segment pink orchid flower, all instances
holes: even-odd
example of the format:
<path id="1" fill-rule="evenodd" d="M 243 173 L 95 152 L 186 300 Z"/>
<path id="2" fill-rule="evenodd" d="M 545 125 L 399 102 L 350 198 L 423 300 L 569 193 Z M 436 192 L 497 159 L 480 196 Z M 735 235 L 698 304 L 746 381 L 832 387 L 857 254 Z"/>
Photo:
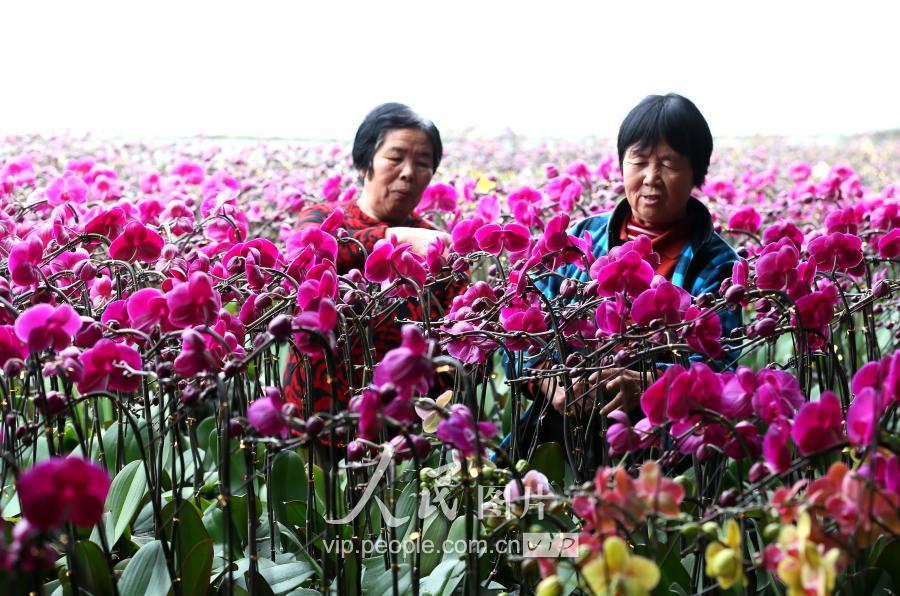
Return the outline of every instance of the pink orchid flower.
<path id="1" fill-rule="evenodd" d="M 761 215 L 752 207 L 748 207 L 738 211 L 731 216 L 728 221 L 728 228 L 735 230 L 740 230 L 755 233 L 759 230 L 762 220 Z"/>
<path id="2" fill-rule="evenodd" d="M 79 393 L 84 394 L 94 391 L 116 391 L 131 392 L 137 390 L 141 382 L 140 376 L 128 372 L 126 367 L 137 371 L 141 370 L 143 365 L 140 353 L 132 347 L 116 343 L 109 339 L 103 337 L 93 347 L 83 352 L 81 356 L 81 360 L 84 367 L 81 380 L 77 384 Z"/>
<path id="3" fill-rule="evenodd" d="M 405 325 L 402 329 L 402 341 L 399 347 L 389 351 L 375 369 L 373 381 L 378 386 L 382 386 L 388 383 L 392 383 L 402 395 L 410 396 L 414 393 L 426 394 L 435 378 L 434 368 L 431 358 L 432 349 L 419 328 L 414 325 Z"/>
<path id="4" fill-rule="evenodd" d="M 156 232 L 138 221 L 131 221 L 125 227 L 123 233 L 116 238 L 109 247 L 110 256 L 114 259 L 130 262 L 136 260 L 148 263 L 155 262 L 160 256 L 165 243 L 162 237 Z"/>
<path id="5" fill-rule="evenodd" d="M 862 240 L 856 235 L 837 232 L 824 236 L 819 236 L 808 243 L 808 251 L 815 260 L 818 266 L 824 270 L 830 270 L 834 268 L 840 271 L 851 269 L 861 263 L 863 258 L 862 247 Z"/>
<path id="6" fill-rule="evenodd" d="M 449 184 L 437 183 L 429 186 L 423 193 L 421 201 L 416 207 L 416 211 L 421 212 L 432 210 L 451 212 L 456 211 L 458 199 L 458 194 L 455 188 Z"/>
<path id="7" fill-rule="evenodd" d="M 53 457 L 38 463 L 21 474 L 15 482 L 23 517 L 35 528 L 49 531 L 60 527 L 67 521 L 84 528 L 89 528 L 100 522 L 111 483 L 109 475 L 99 465 L 75 456 L 69 457 Z"/>
<path id="8" fill-rule="evenodd" d="M 531 235 L 527 227 L 518 223 L 509 223 L 502 226 L 493 223 L 483 225 L 475 233 L 475 239 L 480 249 L 495 255 L 499 254 L 505 249 L 512 253 L 524 250 L 528 247 Z"/>
<path id="9" fill-rule="evenodd" d="M 38 235 L 32 235 L 28 239 L 15 243 L 10 250 L 9 254 L 8 265 L 11 280 L 16 284 L 28 287 L 36 284 L 41 280 L 38 268 L 43 255 L 44 245 Z"/>
<path id="10" fill-rule="evenodd" d="M 221 297 L 215 289 L 211 278 L 205 273 L 198 271 L 191 274 L 188 281 L 177 285 L 167 293 L 166 298 L 169 311 L 169 321 L 175 328 L 182 329 L 199 325 L 210 325 L 217 319 L 219 310 L 221 306 Z"/>
<path id="11" fill-rule="evenodd" d="M 820 396 L 819 402 L 806 402 L 800 409 L 793 423 L 791 435 L 799 450 L 802 455 L 808 455 L 825 449 L 841 441 L 844 436 L 842 427 L 843 423 L 843 414 L 839 398 L 832 391 L 827 391 Z"/>
<path id="12" fill-rule="evenodd" d="M 264 395 L 257 398 L 248 406 L 247 417 L 250 423 L 259 434 L 266 436 L 273 436 L 285 439 L 290 436 L 290 428 L 285 411 L 286 404 L 279 390 L 273 387 L 269 387 L 265 389 Z"/>
<path id="13" fill-rule="evenodd" d="M 674 324 L 682 321 L 688 308 L 691 304 L 691 297 L 689 293 L 658 275 L 654 280 L 652 286 L 637 296 L 633 303 L 631 313 L 635 322 L 640 325 L 648 325 L 651 321 L 660 320 L 667 324 Z"/>
<path id="14" fill-rule="evenodd" d="M 450 413 L 449 417 L 441 421 L 436 432 L 437 437 L 457 449 L 463 457 L 473 457 L 478 451 L 480 445 L 482 453 L 486 447 L 485 443 L 496 435 L 497 429 L 492 423 L 484 421 L 475 423 L 473 415 L 469 408 L 461 404 L 454 404 L 450 406 Z"/>
<path id="15" fill-rule="evenodd" d="M 70 203 L 80 204 L 85 202 L 89 192 L 89 188 L 84 180 L 71 171 L 67 171 L 62 176 L 54 178 L 47 187 L 45 193 L 49 204 L 55 206 Z"/>
<path id="16" fill-rule="evenodd" d="M 481 227 L 485 225 L 485 221 L 479 216 L 469 219 L 463 219 L 456 223 L 451 232 L 453 250 L 462 255 L 466 255 L 478 250 L 478 244 L 475 238 L 475 234 Z"/>
<path id="17" fill-rule="evenodd" d="M 63 304 L 56 307 L 43 303 L 31 307 L 19 315 L 15 323 L 15 333 L 27 346 L 32 353 L 39 352 L 51 348 L 57 352 L 71 345 L 72 339 L 80 329 L 82 324 L 80 317 L 74 309 L 68 304 Z"/>

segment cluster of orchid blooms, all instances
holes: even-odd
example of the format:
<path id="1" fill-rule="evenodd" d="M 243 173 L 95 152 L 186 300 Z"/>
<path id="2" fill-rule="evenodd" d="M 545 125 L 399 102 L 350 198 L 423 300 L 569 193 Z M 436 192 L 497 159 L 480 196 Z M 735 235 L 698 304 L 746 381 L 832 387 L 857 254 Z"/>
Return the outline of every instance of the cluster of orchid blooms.
<path id="1" fill-rule="evenodd" d="M 631 553 L 630 536 L 652 516 L 684 532 L 701 523 L 708 542 L 704 571 L 724 588 L 747 581 L 747 569 L 769 569 L 795 594 L 834 590 L 836 576 L 859 550 L 900 532 L 900 461 L 896 452 L 900 357 L 895 336 L 900 248 L 900 183 L 869 188 L 851 166 L 814 167 L 803 161 L 784 168 L 763 154 L 717 164 L 699 194 L 741 256 L 718 294 L 695 297 L 653 272 L 659 258 L 644 236 L 594 258 L 592 237 L 567 233 L 576 219 L 611 208 L 623 192 L 616 158 L 600 151 L 565 168 L 534 168 L 534 160 L 555 156 L 546 146 L 526 158 L 492 144 L 461 143 L 448 149 L 448 176 L 429 187 L 417 209 L 452 234 L 450 247 L 437 240 L 423 257 L 393 240 L 377 241 L 362 269 L 338 276 L 335 264 L 343 234 L 340 208 L 321 225 L 295 229 L 291 220 L 307 203 L 350 201 L 356 194 L 344 151 L 322 147 L 164 148 L 140 148 L 141 160 L 127 156 L 134 146 L 96 145 L 92 153 L 72 141 L 14 139 L 0 159 L 0 355 L 3 371 L 4 467 L 17 460 L 46 423 L 73 415 L 75 403 L 117 395 L 147 398 L 147 384 L 162 385 L 190 409 L 216 380 L 244 375 L 261 350 L 280 343 L 309 356 L 339 358 L 344 315 L 394 301 L 424 298 L 437 280 L 469 275 L 471 282 L 439 320 L 403 326 L 401 345 L 388 353 L 351 397 L 347 413 L 300 418 L 298 406 L 285 402 L 275 375 L 237 418 L 236 432 L 293 445 L 321 434 L 321 427 L 353 420 L 344 454 L 349 462 L 373 458 L 386 448 L 398 459 L 425 460 L 442 444 L 460 461 L 494 454 L 498 447 L 497 412 L 480 412 L 475 401 L 435 395 L 437 357 L 454 359 L 476 387 L 499 366 L 512 386 L 536 370 L 509 364 L 569 354 L 543 374 L 579 376 L 579 367 L 606 368 L 641 361 L 653 363 L 653 377 L 640 398 L 640 419 L 615 411 L 606 425 L 605 446 L 620 465 L 599 467 L 593 484 L 565 491 L 534 470 L 504 486 L 508 507 L 514 511 L 523 493 L 556 497 L 578 521 L 585 552 L 578 564 L 585 583 L 597 592 L 645 593 L 657 585 L 661 574 L 654 560 Z M 22 512 L 9 544 L 0 547 L 0 571 L 27 573 L 52 567 L 57 555 L 40 536 L 69 523 L 87 528 L 99 522 L 111 479 L 98 464 L 59 452 L 48 460 L 20 466 L 16 487 Z M 737 488 L 717 494 L 690 494 L 664 471 L 712 461 L 738 461 Z M 774 540 L 754 536 L 760 557 L 749 560 L 744 510 L 763 506 L 780 527 Z M 740 356 L 772 348 L 780 337 L 793 343 L 793 359 L 756 369 L 737 363 Z M 580 268 L 587 281 L 564 280 L 557 297 L 544 296 L 542 282 L 568 263 Z M 719 313 L 741 310 L 745 324 L 725 338 Z M 544 594 L 558 588 L 555 563 L 541 559 Z M 843 452 L 846 456 L 817 477 L 812 463 Z M 703 507 L 691 515 L 682 507 L 688 497 Z M 840 355 L 852 341 L 853 363 Z M 161 150 L 168 162 L 146 161 Z"/>

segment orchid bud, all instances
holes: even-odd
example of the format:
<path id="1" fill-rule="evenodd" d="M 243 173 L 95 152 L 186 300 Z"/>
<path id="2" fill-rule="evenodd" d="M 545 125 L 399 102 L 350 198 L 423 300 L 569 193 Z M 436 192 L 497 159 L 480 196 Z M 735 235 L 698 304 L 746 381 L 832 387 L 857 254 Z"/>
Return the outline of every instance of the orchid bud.
<path id="1" fill-rule="evenodd" d="M 95 278 L 97 274 L 97 270 L 93 263 L 89 260 L 81 260 L 73 268 L 73 272 L 82 282 L 87 283 Z"/>
<path id="2" fill-rule="evenodd" d="M 773 335 L 777 329 L 777 321 L 769 316 L 758 321 L 752 326 L 756 333 L 757 334 L 762 337 L 769 337 Z"/>
<path id="3" fill-rule="evenodd" d="M 413 445 L 413 447 L 416 457 L 421 460 L 427 458 L 431 451 L 431 443 L 425 437 L 416 435 L 411 438 Z"/>
<path id="4" fill-rule="evenodd" d="M 317 437 L 324 427 L 324 421 L 319 416 L 313 415 L 306 420 L 306 431 L 308 436 L 312 438 Z"/>
<path id="5" fill-rule="evenodd" d="M 228 438 L 236 438 L 241 436 L 244 432 L 244 427 L 242 422 L 237 418 L 232 418 L 228 424 Z"/>
<path id="6" fill-rule="evenodd" d="M 8 377 L 17 377 L 25 370 L 25 362 L 18 358 L 10 358 L 3 366 L 4 374 Z"/>
<path id="7" fill-rule="evenodd" d="M 165 244 L 162 249 L 161 253 L 161 257 L 163 260 L 170 261 L 177 257 L 179 250 L 175 245 L 171 244 Z"/>
<path id="8" fill-rule="evenodd" d="M 288 339 L 291 335 L 293 331 L 292 324 L 292 319 L 290 315 L 282 314 L 274 318 L 268 325 L 268 332 L 277 339 Z"/>
<path id="9" fill-rule="evenodd" d="M 199 389 L 193 385 L 189 385 L 184 388 L 181 397 L 181 402 L 186 405 L 191 405 L 195 403 L 199 398 L 201 393 Z"/>
<path id="10" fill-rule="evenodd" d="M 710 292 L 706 292 L 699 296 L 696 300 L 696 305 L 700 308 L 709 308 L 712 304 L 714 300 L 714 296 Z"/>
<path id="11" fill-rule="evenodd" d="M 769 470 L 767 464 L 764 462 L 756 462 L 750 469 L 748 475 L 750 482 L 755 483 L 759 482 L 769 474 Z"/>
<path id="12" fill-rule="evenodd" d="M 573 299 L 576 295 L 577 291 L 577 286 L 575 282 L 570 278 L 565 278 L 561 284 L 560 289 L 560 295 L 564 300 L 569 301 Z"/>
<path id="13" fill-rule="evenodd" d="M 354 440 L 349 443 L 346 448 L 347 450 L 347 457 L 348 461 L 361 461 L 365 455 L 367 450 L 365 445 L 359 441 Z"/>
<path id="14" fill-rule="evenodd" d="M 617 352 L 613 360 L 614 365 L 618 367 L 623 367 L 631 361 L 632 356 L 628 350 L 622 350 Z"/>
<path id="15" fill-rule="evenodd" d="M 745 285 L 740 284 L 730 286 L 725 292 L 724 296 L 727 301 L 732 303 L 736 303 L 742 300 L 746 294 L 747 290 Z"/>

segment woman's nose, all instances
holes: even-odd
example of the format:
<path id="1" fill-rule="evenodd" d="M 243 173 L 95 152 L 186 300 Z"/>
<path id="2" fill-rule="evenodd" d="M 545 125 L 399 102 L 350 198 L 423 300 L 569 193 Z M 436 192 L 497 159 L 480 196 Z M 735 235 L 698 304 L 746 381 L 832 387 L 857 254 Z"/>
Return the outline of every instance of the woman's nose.
<path id="1" fill-rule="evenodd" d="M 412 178 L 414 170 L 414 166 L 412 162 L 407 160 L 404 163 L 400 173 L 400 177 L 405 180 Z"/>
<path id="2" fill-rule="evenodd" d="M 649 162 L 646 166 L 644 172 L 644 181 L 649 185 L 651 185 L 657 181 L 659 177 L 660 171 L 660 166 L 653 162 Z"/>

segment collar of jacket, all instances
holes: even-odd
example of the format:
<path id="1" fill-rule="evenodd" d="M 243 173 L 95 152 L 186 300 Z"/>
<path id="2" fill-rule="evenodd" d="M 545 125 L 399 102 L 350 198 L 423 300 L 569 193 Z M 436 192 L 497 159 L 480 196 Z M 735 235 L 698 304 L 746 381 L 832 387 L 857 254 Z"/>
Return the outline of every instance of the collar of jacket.
<path id="1" fill-rule="evenodd" d="M 691 232 L 691 245 L 695 254 L 703 244 L 709 241 L 714 232 L 711 215 L 703 203 L 692 197 L 688 200 L 686 218 L 694 222 Z M 627 199 L 622 199 L 617 205 L 611 214 L 607 228 L 606 252 L 616 246 L 624 243 L 619 237 L 619 231 L 625 218 L 631 212 Z"/>

